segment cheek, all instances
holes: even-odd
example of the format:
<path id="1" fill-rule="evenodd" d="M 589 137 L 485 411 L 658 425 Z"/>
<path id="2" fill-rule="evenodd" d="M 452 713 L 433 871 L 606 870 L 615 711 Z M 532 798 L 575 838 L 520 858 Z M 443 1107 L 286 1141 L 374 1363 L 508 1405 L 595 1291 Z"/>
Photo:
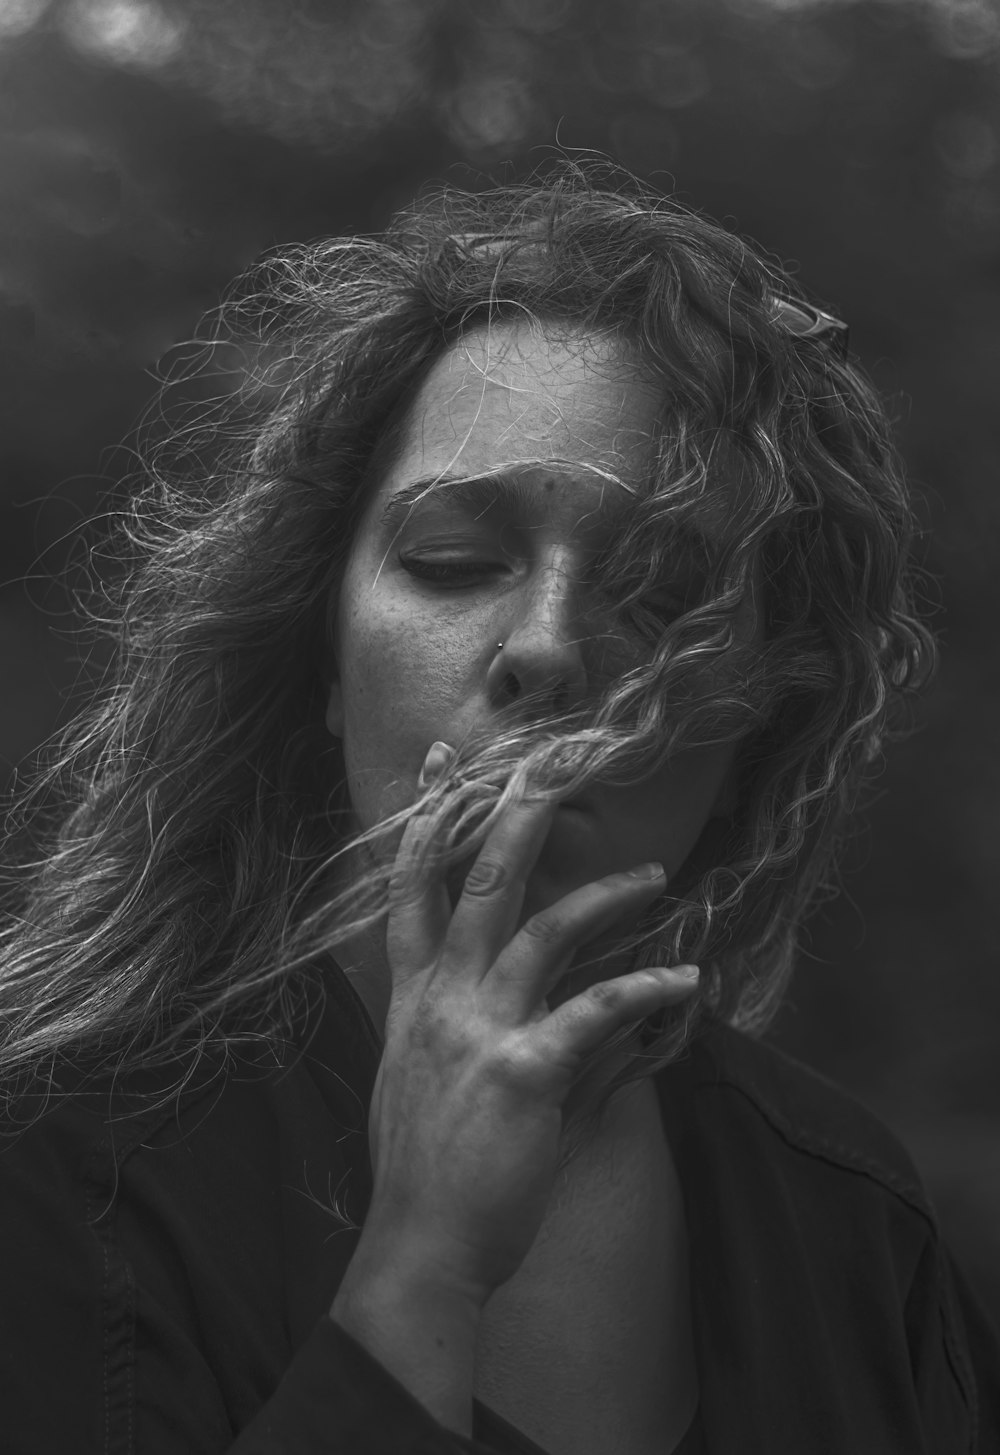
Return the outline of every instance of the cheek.
<path id="1" fill-rule="evenodd" d="M 445 725 L 463 679 L 458 664 L 427 649 L 427 644 L 412 627 L 405 633 L 375 628 L 358 637 L 345 667 L 345 708 L 348 719 L 361 731 L 393 735 L 423 720 L 435 728 Z"/>
<path id="2" fill-rule="evenodd" d="M 369 590 L 346 616 L 337 637 L 338 677 L 343 716 L 343 751 L 352 800 L 359 819 L 366 826 L 410 802 L 427 747 L 438 737 L 451 741 L 462 716 L 463 685 L 468 679 L 468 663 L 430 630 L 424 629 L 410 612 L 382 602 Z"/>
<path id="3" fill-rule="evenodd" d="M 386 700 L 393 700 L 398 708 L 406 699 L 402 690 L 401 674 L 406 680 L 412 666 L 416 633 L 399 612 L 386 608 L 369 586 L 360 586 L 348 580 L 341 597 L 341 611 L 337 636 L 337 658 L 343 695 L 346 731 L 378 732 L 393 720 L 384 716 Z"/>
<path id="4" fill-rule="evenodd" d="M 398 682 L 400 672 L 405 672 L 406 656 L 391 635 L 374 630 L 369 625 L 352 637 L 350 648 L 341 657 L 341 679 L 343 687 L 346 729 L 355 738 L 378 731 L 392 722 L 385 710 L 391 684 Z"/>

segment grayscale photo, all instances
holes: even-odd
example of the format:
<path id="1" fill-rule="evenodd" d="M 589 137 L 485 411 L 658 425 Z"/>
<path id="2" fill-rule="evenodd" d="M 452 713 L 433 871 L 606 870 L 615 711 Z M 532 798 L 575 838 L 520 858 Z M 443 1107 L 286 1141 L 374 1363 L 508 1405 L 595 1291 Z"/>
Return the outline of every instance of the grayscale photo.
<path id="1" fill-rule="evenodd" d="M 0 631 L 4 677 L 0 972 L 0 1446 L 23 1455 L 1000 1455 L 1000 956 L 993 916 L 1000 874 L 1000 440 L 1000 12 L 994 0 L 0 0 Z"/>

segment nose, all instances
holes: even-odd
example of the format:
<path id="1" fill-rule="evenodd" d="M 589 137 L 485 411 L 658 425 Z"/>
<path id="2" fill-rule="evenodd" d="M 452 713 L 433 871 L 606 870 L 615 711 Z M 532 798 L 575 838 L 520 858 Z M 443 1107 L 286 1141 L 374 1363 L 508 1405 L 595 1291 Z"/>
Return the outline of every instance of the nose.
<path id="1" fill-rule="evenodd" d="M 580 705 L 587 697 L 589 682 L 586 661 L 589 632 L 583 611 L 580 585 L 569 561 L 556 561 L 532 573 L 505 613 L 496 620 L 500 650 L 495 645 L 487 682 L 489 697 L 498 708 L 529 702 L 540 711 L 564 712 Z"/>

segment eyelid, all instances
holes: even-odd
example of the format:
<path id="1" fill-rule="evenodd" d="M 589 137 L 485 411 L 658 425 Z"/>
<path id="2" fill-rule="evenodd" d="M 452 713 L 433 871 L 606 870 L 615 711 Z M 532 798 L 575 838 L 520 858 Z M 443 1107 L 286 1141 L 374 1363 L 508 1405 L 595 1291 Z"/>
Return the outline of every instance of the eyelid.
<path id="1" fill-rule="evenodd" d="M 473 544 L 421 542 L 396 553 L 398 562 L 404 565 L 411 561 L 421 563 L 462 565 L 471 563 L 495 565 L 497 569 L 509 567 L 513 564 L 513 558 L 506 553 L 485 547 L 480 543 Z"/>
<path id="2" fill-rule="evenodd" d="M 439 589 L 453 590 L 476 586 L 507 571 L 508 567 L 502 563 L 477 559 L 427 559 L 415 556 L 399 557 L 399 562 L 403 570 L 414 580 Z"/>
<path id="3" fill-rule="evenodd" d="M 420 541 L 403 543 L 397 554 L 398 561 L 403 562 L 413 559 L 422 560 L 426 559 L 460 563 L 467 561 L 494 561 L 499 565 L 512 565 L 518 558 L 499 547 L 495 542 L 473 541 Z"/>
<path id="4" fill-rule="evenodd" d="M 446 565 L 459 567 L 468 566 L 488 566 L 496 569 L 507 568 L 510 562 L 478 554 L 462 553 L 448 553 L 442 554 L 440 550 L 427 552 L 422 550 L 418 552 L 409 551 L 399 553 L 398 560 L 401 565 L 406 566 L 412 563 L 419 565 Z"/>

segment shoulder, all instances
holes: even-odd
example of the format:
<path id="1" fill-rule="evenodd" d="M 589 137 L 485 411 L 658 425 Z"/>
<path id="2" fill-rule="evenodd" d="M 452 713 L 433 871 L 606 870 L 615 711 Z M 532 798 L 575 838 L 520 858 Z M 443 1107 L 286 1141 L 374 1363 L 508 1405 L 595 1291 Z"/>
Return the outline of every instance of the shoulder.
<path id="1" fill-rule="evenodd" d="M 365 1096 L 376 1076 L 369 1047 L 362 1043 L 350 991 L 331 978 L 330 990 L 308 999 L 292 1036 L 201 1043 L 123 1070 L 108 1058 L 62 1064 L 54 1075 L 9 1095 L 0 1118 L 0 1170 L 31 1161 L 60 1165 L 65 1174 L 81 1176 L 97 1167 L 109 1169 L 116 1182 L 126 1163 L 156 1148 L 204 1146 L 210 1155 L 230 1160 L 238 1144 L 252 1163 L 280 1146 L 283 1136 L 296 1141 L 304 1123 L 322 1123 L 353 1132 L 365 1119 Z"/>
<path id="2" fill-rule="evenodd" d="M 910 1155 L 890 1129 L 852 1095 L 773 1046 L 728 1027 L 714 1026 L 700 1035 L 661 1080 L 662 1102 L 686 1199 L 695 1280 L 713 1322 L 747 1369 L 747 1400 L 757 1399 L 777 1369 L 798 1370 L 810 1420 L 825 1399 L 831 1430 L 840 1421 L 883 1433 L 866 1444 L 845 1426 L 842 1444 L 832 1437 L 824 1449 L 978 1449 L 974 1430 L 996 1427 L 997 1352 L 995 1338 L 955 1274 L 932 1204 Z M 910 1434 L 885 1444 L 885 1409 L 892 1409 Z M 773 1393 L 774 1408 L 793 1397 L 783 1382 Z M 841 1404 L 845 1389 L 851 1392 L 850 1411 Z"/>
<path id="3" fill-rule="evenodd" d="M 908 1150 L 886 1125 L 857 1099 L 830 1080 L 770 1044 L 722 1024 L 709 1030 L 694 1046 L 690 1071 L 694 1091 L 705 1108 L 726 1106 L 729 1116 L 739 1119 L 741 1130 L 778 1153 L 821 1160 L 827 1164 L 872 1180 L 933 1222 L 933 1212 L 922 1181 Z"/>

